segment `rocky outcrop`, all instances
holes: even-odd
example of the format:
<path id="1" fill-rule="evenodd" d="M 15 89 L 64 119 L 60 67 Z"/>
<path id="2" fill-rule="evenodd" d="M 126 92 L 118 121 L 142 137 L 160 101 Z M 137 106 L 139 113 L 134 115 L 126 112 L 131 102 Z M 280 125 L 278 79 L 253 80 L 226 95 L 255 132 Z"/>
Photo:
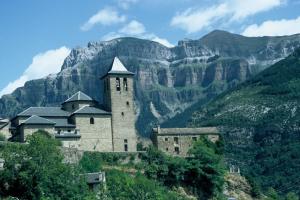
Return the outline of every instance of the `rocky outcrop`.
<path id="1" fill-rule="evenodd" d="M 294 48 L 300 44 L 300 36 L 250 38 L 221 31 L 215 31 L 198 40 L 180 41 L 176 47 L 168 48 L 156 42 L 132 38 L 121 38 L 105 42 L 90 42 L 86 47 L 73 49 L 70 54 L 65 60 L 60 72 L 55 75 L 50 75 L 42 79 L 27 82 L 24 87 L 16 89 L 12 94 L 3 96 L 0 100 L 0 112 L 2 117 L 10 117 L 30 106 L 49 106 L 58 105 L 75 92 L 81 90 L 102 103 L 103 83 L 100 79 L 108 70 L 114 57 L 118 56 L 128 69 L 135 73 L 135 99 L 137 110 L 137 128 L 142 135 L 149 135 L 150 127 L 159 122 L 163 122 L 182 112 L 198 101 L 205 102 L 238 83 L 243 81 L 292 52 Z"/>

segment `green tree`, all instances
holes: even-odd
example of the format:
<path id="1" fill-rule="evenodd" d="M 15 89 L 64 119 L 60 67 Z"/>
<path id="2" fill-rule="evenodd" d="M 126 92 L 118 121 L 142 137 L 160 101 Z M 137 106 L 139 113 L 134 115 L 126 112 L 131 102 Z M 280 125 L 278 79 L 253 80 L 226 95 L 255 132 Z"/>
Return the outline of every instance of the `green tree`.
<path id="1" fill-rule="evenodd" d="M 222 194 L 224 181 L 225 167 L 223 161 L 223 157 L 220 150 L 217 145 L 218 144 L 213 143 L 206 138 L 202 138 L 195 143 L 193 147 L 189 152 L 190 157 L 188 159 L 188 169 L 186 173 L 185 182 L 194 188 L 194 191 L 200 199 L 205 199 L 207 198 L 220 196 Z"/>
<path id="2" fill-rule="evenodd" d="M 3 135 L 5 134 L 0 133 L 0 141 L 5 141 L 6 139 L 7 138 Z"/>
<path id="3" fill-rule="evenodd" d="M 78 176 L 80 173 L 76 167 L 77 166 L 68 165 L 63 163 L 63 156 L 59 148 L 58 149 L 59 142 L 44 132 L 38 132 L 28 137 L 28 144 L 13 144 L 7 145 L 1 153 L 5 160 L 5 166 L 4 170 L 0 172 L 0 196 L 13 196 L 22 199 L 84 199 L 85 196 L 88 196 L 88 189 L 83 177 Z"/>
<path id="4" fill-rule="evenodd" d="M 278 194 L 273 188 L 269 188 L 266 194 L 267 194 L 267 198 L 266 196 L 265 200 L 281 200 L 280 196 Z"/>
<path id="5" fill-rule="evenodd" d="M 286 196 L 286 200 L 299 200 L 299 196 L 292 192 L 289 192 Z"/>

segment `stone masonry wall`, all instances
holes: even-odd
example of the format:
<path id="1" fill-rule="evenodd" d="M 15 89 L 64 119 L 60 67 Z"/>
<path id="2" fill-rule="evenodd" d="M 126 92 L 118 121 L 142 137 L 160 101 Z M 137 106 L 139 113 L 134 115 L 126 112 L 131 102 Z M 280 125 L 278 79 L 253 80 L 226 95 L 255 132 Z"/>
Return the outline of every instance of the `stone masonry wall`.
<path id="1" fill-rule="evenodd" d="M 157 138 L 157 148 L 167 154 L 172 155 L 185 157 L 195 141 L 204 136 L 205 135 L 158 135 Z M 210 141 L 211 140 L 213 142 L 217 141 L 219 138 L 219 136 L 217 135 L 206 135 Z M 175 147 L 179 149 L 178 154 L 175 150 Z M 175 138 L 178 138 L 178 142 L 177 143 Z"/>
<path id="2" fill-rule="evenodd" d="M 79 146 L 79 150 L 90 151 L 96 151 L 109 152 L 113 151 L 112 147 L 111 122 L 111 116 L 107 115 L 99 116 L 101 115 L 94 115 L 96 116 L 88 115 L 75 115 L 76 128 L 80 130 L 81 137 Z M 93 117 L 94 119 L 94 124 L 90 124 L 90 118 Z"/>
<path id="3" fill-rule="evenodd" d="M 118 75 L 118 76 L 109 76 L 110 93 L 110 97 L 112 117 L 113 139 L 114 151 L 117 152 L 125 151 L 125 145 L 127 145 L 127 151 L 132 152 L 136 152 L 136 143 L 137 143 L 135 127 L 135 118 L 133 98 L 133 80 L 131 76 Z M 120 77 L 120 91 L 117 91 L 116 86 L 116 77 Z M 127 79 L 127 92 L 125 89 L 123 83 L 125 76 Z"/>

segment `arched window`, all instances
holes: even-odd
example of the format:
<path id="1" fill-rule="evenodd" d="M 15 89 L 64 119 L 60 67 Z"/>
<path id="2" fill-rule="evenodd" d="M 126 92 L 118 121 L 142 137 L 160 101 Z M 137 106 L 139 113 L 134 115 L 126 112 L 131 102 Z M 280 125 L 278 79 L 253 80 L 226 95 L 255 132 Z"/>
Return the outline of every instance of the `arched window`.
<path id="1" fill-rule="evenodd" d="M 118 76 L 116 79 L 116 90 L 119 91 L 120 91 L 120 78 Z"/>
<path id="2" fill-rule="evenodd" d="M 127 78 L 123 78 L 123 87 L 125 91 L 129 91 L 128 90 Z"/>
<path id="3" fill-rule="evenodd" d="M 90 124 L 94 124 L 94 118 L 92 116 L 90 119 Z"/>

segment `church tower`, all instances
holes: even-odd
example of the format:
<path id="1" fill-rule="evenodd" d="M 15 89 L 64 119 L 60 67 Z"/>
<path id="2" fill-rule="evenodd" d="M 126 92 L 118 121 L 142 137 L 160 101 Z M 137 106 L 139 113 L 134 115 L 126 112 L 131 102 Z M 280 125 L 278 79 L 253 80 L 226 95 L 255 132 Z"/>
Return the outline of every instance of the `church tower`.
<path id="1" fill-rule="evenodd" d="M 134 73 L 128 71 L 125 67 L 116 56 L 113 61 L 112 65 L 108 73 L 102 78 L 104 81 L 104 105 L 107 110 L 111 112 L 112 116 L 112 131 L 113 151 L 117 152 L 121 152 L 125 151 L 132 152 L 136 151 L 137 138 L 135 128 L 135 118 L 133 97 L 134 95 L 133 81 L 133 77 Z"/>

